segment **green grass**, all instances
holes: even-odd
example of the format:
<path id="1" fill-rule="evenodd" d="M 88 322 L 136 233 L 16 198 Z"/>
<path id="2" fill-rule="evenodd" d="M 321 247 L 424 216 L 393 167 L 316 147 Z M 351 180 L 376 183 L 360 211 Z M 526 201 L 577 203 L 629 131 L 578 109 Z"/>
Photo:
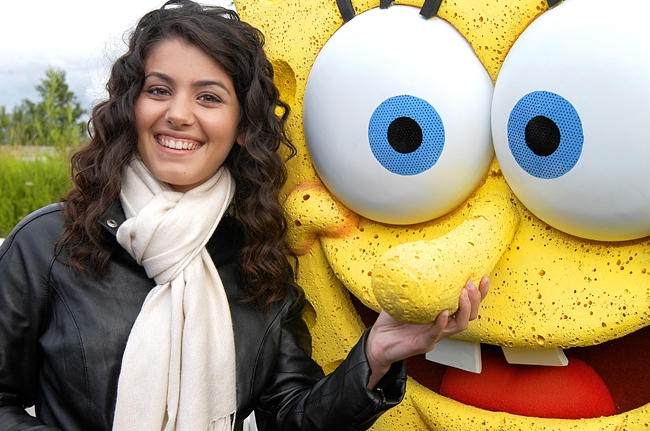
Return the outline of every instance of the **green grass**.
<path id="1" fill-rule="evenodd" d="M 0 238 L 4 238 L 18 222 L 28 214 L 41 207 L 57 201 L 64 196 L 71 186 L 69 169 L 67 158 L 54 148 L 24 147 L 0 147 Z"/>

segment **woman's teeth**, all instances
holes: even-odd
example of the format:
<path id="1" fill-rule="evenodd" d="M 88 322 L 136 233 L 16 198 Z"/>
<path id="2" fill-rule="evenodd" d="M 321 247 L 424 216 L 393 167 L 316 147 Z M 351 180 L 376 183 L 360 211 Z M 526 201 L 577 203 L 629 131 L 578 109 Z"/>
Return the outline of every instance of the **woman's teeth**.
<path id="1" fill-rule="evenodd" d="M 199 148 L 204 144 L 200 143 L 196 143 L 183 140 L 179 140 L 165 139 L 160 138 L 156 140 L 160 145 L 168 148 L 180 150 L 194 150 Z"/>

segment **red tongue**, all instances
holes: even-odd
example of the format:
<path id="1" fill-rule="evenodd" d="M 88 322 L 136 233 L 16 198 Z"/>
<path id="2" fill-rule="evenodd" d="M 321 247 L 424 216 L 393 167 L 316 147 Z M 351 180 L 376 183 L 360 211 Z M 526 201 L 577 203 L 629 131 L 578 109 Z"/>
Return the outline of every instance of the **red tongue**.
<path id="1" fill-rule="evenodd" d="M 440 389 L 441 394 L 465 404 L 488 410 L 533 417 L 575 419 L 615 415 L 616 411 L 611 395 L 599 375 L 587 364 L 577 359 L 569 358 L 569 364 L 565 367 L 549 367 L 507 364 L 500 350 L 483 349 L 482 360 L 482 374 L 476 374 L 449 367 L 443 377 Z"/>

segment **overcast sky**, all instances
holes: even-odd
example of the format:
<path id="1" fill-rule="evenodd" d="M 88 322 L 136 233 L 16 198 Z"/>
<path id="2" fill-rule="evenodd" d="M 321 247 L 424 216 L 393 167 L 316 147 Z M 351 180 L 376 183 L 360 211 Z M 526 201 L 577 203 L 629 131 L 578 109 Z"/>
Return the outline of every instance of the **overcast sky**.
<path id="1" fill-rule="evenodd" d="M 1 9 L 0 16 L 0 104 L 10 110 L 23 99 L 39 100 L 34 86 L 39 84 L 47 67 L 65 70 L 67 82 L 86 110 L 105 95 L 103 88 L 108 75 L 108 67 L 126 49 L 121 37 L 132 28 L 143 14 L 162 5 L 165 0 L 0 0 Z M 214 4 L 232 7 L 232 0 L 201 0 L 205 4 Z"/>

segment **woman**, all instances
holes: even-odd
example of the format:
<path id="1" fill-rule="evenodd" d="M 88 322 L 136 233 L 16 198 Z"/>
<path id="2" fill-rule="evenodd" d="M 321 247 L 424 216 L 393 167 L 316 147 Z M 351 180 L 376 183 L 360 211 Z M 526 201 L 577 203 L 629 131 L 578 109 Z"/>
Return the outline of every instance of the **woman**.
<path id="1" fill-rule="evenodd" d="M 17 225 L 0 250 L 0 430 L 240 430 L 242 420 L 254 410 L 260 430 L 309 430 L 368 429 L 381 413 L 401 401 L 405 385 L 404 358 L 430 350 L 437 340 L 466 328 L 487 291 L 487 278 L 477 290 L 470 280 L 461 294 L 455 319 L 444 311 L 432 325 L 415 326 L 398 323 L 383 312 L 338 369 L 326 377 L 309 356 L 310 338 L 301 316 L 304 301 L 293 283 L 284 240 L 285 220 L 277 198 L 286 176 L 276 151 L 282 143 L 292 148 L 282 129 L 288 112 L 273 83 L 272 69 L 262 50 L 262 35 L 227 9 L 200 6 L 190 1 L 170 2 L 143 17 L 131 36 L 128 52 L 115 62 L 108 85 L 109 99 L 94 108 L 91 119 L 92 141 L 72 157 L 74 187 L 62 202 L 36 211 Z M 27 415 L 23 408 L 36 404 L 36 419 Z"/>

